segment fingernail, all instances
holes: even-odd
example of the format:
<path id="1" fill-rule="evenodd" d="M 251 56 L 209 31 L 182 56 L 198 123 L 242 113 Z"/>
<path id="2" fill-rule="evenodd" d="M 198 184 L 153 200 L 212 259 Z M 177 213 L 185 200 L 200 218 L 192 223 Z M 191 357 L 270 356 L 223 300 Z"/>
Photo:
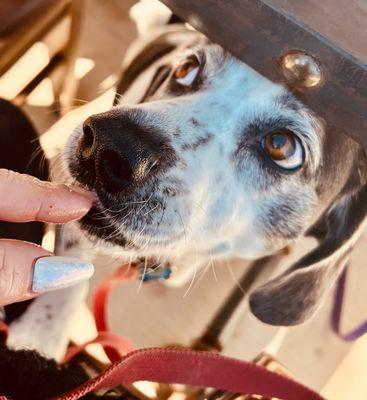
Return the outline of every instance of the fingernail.
<path id="1" fill-rule="evenodd" d="M 48 257 L 39 258 L 35 263 L 32 287 L 33 292 L 37 293 L 59 289 L 74 285 L 90 278 L 94 272 L 93 264 L 76 258 L 56 256 L 52 256 Z"/>

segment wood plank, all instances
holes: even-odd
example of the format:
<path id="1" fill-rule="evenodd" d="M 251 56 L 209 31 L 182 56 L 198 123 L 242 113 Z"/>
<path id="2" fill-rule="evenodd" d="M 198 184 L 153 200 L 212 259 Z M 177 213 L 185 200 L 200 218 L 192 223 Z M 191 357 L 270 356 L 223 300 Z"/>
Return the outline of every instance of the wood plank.
<path id="1" fill-rule="evenodd" d="M 203 0 L 199 2 L 195 0 L 162 0 L 165 4 L 171 8 L 174 13 L 208 36 L 213 41 L 218 43 L 265 76 L 274 81 L 285 82 L 279 66 L 281 57 L 290 50 L 299 49 L 313 56 L 320 62 L 324 75 L 324 83 L 316 89 L 296 93 L 301 99 L 327 121 L 330 128 L 349 135 L 367 148 L 367 66 L 365 62 L 367 51 L 367 47 L 354 48 L 354 54 L 357 55 L 362 52 L 363 57 L 357 58 L 338 45 L 338 40 L 331 40 L 309 26 L 303 21 L 285 13 L 283 9 L 268 0 Z M 363 16 L 367 22 L 367 11 Z M 344 6 L 348 8 L 351 1 Z"/>
<path id="2" fill-rule="evenodd" d="M 350 1 L 340 0 L 325 0 L 321 1 L 315 0 L 272 0 L 273 4 L 292 16 L 300 20 L 317 32 L 327 38 L 336 45 L 363 62 L 367 64 L 367 2 L 364 0 L 354 0 Z"/>

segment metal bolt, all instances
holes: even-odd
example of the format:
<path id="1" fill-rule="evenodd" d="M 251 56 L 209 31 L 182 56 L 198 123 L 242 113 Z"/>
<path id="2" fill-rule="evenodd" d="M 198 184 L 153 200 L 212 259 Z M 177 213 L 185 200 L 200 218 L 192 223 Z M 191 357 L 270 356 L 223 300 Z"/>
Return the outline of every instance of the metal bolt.
<path id="1" fill-rule="evenodd" d="M 323 80 L 323 75 L 322 70 L 317 60 L 313 57 L 299 50 L 292 50 L 284 55 L 281 60 L 281 68 L 284 77 L 288 83 L 301 89 L 311 89 L 320 85 Z"/>

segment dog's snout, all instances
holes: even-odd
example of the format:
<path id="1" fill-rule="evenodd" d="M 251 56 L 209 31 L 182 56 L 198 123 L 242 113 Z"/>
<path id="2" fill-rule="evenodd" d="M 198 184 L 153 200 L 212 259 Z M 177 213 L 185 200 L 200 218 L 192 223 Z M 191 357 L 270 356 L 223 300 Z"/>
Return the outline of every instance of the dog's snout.
<path id="1" fill-rule="evenodd" d="M 102 113 L 88 118 L 83 125 L 83 134 L 79 141 L 78 158 L 83 174 L 83 178 L 87 184 L 96 187 L 100 186 L 109 193 L 117 193 L 136 186 L 147 178 L 156 168 L 159 163 L 159 155 L 156 146 L 152 145 L 152 141 L 148 133 L 131 121 L 113 113 Z"/>
<path id="2" fill-rule="evenodd" d="M 108 150 L 103 151 L 96 164 L 96 173 L 98 180 L 106 190 L 107 188 L 109 192 L 120 191 L 126 188 L 134 182 L 134 166 L 130 164 L 129 160 L 121 154 L 115 151 L 106 149 Z"/>

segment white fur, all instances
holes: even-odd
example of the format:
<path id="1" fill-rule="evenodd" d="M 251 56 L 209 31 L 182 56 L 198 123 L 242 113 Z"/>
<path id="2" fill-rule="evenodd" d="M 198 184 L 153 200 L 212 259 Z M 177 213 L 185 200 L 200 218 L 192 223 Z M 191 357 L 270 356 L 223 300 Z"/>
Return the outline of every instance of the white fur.
<path id="1" fill-rule="evenodd" d="M 194 268 L 207 263 L 214 258 L 226 258 L 239 257 L 247 259 L 255 259 L 278 250 L 290 242 L 280 238 L 269 243 L 259 224 L 259 217 L 265 208 L 275 204 L 290 193 L 299 192 L 307 206 L 296 216 L 306 228 L 316 216 L 311 206 L 315 201 L 316 195 L 309 186 L 303 188 L 296 174 L 288 176 L 274 187 L 258 188 L 268 181 L 259 162 L 247 151 L 236 157 L 235 153 L 239 141 L 251 122 L 267 117 L 286 117 L 292 120 L 306 151 L 306 161 L 312 171 L 316 170 L 320 163 L 322 129 L 318 121 L 305 110 L 295 111 L 279 104 L 278 99 L 286 90 L 280 85 L 274 84 L 244 64 L 229 57 L 222 60 L 222 51 L 218 46 L 212 45 L 206 54 L 205 88 L 197 92 L 173 98 L 151 101 L 138 105 L 125 103 L 123 98 L 118 108 L 122 111 L 138 109 L 140 123 L 164 128 L 164 132 L 179 157 L 177 165 L 169 170 L 154 189 L 150 187 L 142 188 L 138 194 L 147 199 L 136 212 L 128 213 L 123 222 L 117 209 L 113 217 L 106 215 L 120 232 L 136 244 L 139 249 L 128 252 L 118 247 L 114 247 L 99 240 L 94 243 L 109 253 L 129 259 L 138 256 L 154 257 L 162 261 L 169 261 L 177 267 L 175 274 L 189 276 Z M 80 125 L 70 139 L 66 154 L 67 163 L 74 157 L 75 149 L 82 133 Z M 158 195 L 165 198 L 165 213 L 155 210 L 151 199 Z M 167 187 L 179 192 L 176 196 L 168 197 L 162 194 Z M 210 135 L 208 143 L 193 148 L 199 139 Z M 145 217 L 148 213 L 152 219 L 147 223 Z M 135 201 L 126 198 L 126 204 Z M 193 117 L 198 124 L 192 124 Z"/>

